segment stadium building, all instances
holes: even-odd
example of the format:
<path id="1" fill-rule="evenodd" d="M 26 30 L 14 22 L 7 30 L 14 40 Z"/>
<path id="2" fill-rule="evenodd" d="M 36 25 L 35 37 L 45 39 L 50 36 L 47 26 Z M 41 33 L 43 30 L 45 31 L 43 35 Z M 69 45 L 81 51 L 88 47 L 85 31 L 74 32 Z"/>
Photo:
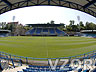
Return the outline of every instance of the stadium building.
<path id="1" fill-rule="evenodd" d="M 65 25 L 63 24 L 26 24 L 30 27 L 32 27 L 32 29 L 26 32 L 26 35 L 39 36 L 68 36 L 66 35 L 68 34 L 58 28 Z"/>

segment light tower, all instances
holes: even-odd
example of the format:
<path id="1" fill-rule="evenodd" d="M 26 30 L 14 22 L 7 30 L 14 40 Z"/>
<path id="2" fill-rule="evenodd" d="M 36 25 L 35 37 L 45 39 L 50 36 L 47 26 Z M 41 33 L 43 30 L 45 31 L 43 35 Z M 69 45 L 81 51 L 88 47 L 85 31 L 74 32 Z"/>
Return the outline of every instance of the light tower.
<path id="1" fill-rule="evenodd" d="M 15 20 L 15 16 L 14 15 L 12 19 L 14 23 Z"/>
<path id="2" fill-rule="evenodd" d="M 77 16 L 78 23 L 79 27 L 79 32 L 80 30 L 80 16 Z"/>

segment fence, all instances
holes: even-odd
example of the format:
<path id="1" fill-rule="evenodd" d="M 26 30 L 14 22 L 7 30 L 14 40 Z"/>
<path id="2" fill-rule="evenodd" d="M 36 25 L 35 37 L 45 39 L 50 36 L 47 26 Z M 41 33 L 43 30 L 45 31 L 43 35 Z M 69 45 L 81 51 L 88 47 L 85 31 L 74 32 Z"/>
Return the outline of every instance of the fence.
<path id="1" fill-rule="evenodd" d="M 45 66 L 49 64 L 48 59 L 53 59 L 51 60 L 60 59 L 70 59 L 68 60 L 77 59 L 85 59 L 92 58 L 96 57 L 96 50 L 94 51 L 92 51 L 87 53 L 74 56 L 67 57 L 53 58 L 37 58 L 27 57 L 14 55 L 3 52 L 0 51 L 0 62 L 2 61 L 3 60 L 7 61 L 8 64 L 12 66 L 11 67 L 15 68 L 17 65 L 20 66 L 22 66 L 22 64 L 31 65 L 45 65 Z M 2 67 L 1 62 L 0 65 L 4 70 L 4 64 Z"/>

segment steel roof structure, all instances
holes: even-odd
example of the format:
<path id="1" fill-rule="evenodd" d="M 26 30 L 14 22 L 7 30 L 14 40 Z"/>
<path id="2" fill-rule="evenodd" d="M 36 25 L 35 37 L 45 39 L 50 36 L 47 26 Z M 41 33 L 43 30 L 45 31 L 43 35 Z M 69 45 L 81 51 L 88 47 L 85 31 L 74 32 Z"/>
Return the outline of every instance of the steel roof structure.
<path id="1" fill-rule="evenodd" d="M 56 6 L 60 6 L 74 9 L 79 10 L 83 12 L 87 13 L 95 17 L 96 17 L 96 0 L 0 0 L 0 14 L 4 13 L 11 10 L 24 7 L 32 6 L 47 5 Z"/>

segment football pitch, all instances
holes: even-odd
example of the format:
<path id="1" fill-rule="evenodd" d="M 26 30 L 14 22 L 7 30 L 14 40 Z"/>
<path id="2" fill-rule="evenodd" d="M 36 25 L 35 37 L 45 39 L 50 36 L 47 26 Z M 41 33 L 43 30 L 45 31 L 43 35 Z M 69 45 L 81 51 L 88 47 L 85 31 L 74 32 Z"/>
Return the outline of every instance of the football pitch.
<path id="1" fill-rule="evenodd" d="M 34 37 L 30 36 L 16 36 L 12 37 L 4 37 L 0 38 L 0 51 L 15 55 L 28 57 L 41 58 L 56 58 L 65 57 L 77 55 L 86 53 L 91 51 L 96 50 L 96 39 L 94 38 L 78 37 L 38 37 L 32 36 Z"/>

